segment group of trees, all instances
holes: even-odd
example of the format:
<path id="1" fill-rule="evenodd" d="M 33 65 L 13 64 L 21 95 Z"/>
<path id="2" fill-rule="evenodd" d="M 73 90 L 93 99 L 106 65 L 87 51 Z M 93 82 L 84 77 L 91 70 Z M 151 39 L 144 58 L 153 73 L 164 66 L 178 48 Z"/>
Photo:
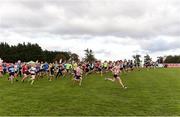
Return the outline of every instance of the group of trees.
<path id="1" fill-rule="evenodd" d="M 164 57 L 159 56 L 158 58 L 157 56 L 157 62 L 161 64 L 164 63 Z"/>
<path id="2" fill-rule="evenodd" d="M 0 58 L 7 62 L 16 62 L 17 60 L 26 61 L 26 62 L 31 60 L 36 61 L 36 60 L 50 62 L 59 61 L 60 59 L 64 61 L 68 61 L 69 60 L 73 61 L 77 61 L 79 60 L 79 56 L 77 54 L 69 52 L 56 51 L 52 51 L 42 50 L 42 48 L 37 44 L 33 44 L 29 43 L 25 44 L 26 43 L 15 45 L 17 46 L 10 46 L 9 44 L 5 43 L 0 43 Z"/>
<path id="3" fill-rule="evenodd" d="M 163 57 L 161 56 L 157 57 L 157 62 L 161 64 L 164 63 L 180 63 L 180 55 L 174 55 L 176 56 L 168 55 L 170 56 Z M 147 60 L 151 60 L 151 59 L 149 55 L 145 55 L 147 56 L 144 56 L 144 62 L 149 61 Z"/>
<path id="4" fill-rule="evenodd" d="M 180 55 L 173 55 L 175 56 L 170 55 L 169 56 L 163 57 L 162 56 L 158 57 L 156 58 L 158 58 L 157 61 L 159 63 L 180 63 Z"/>
<path id="5" fill-rule="evenodd" d="M 133 55 L 134 62 L 136 65 L 140 65 L 142 61 L 141 61 L 140 57 L 142 56 L 137 54 L 135 55 Z M 144 64 L 149 64 L 151 61 L 152 59 L 148 54 L 144 56 Z"/>
<path id="6" fill-rule="evenodd" d="M 26 43 L 15 45 L 10 46 L 9 44 L 5 43 L 0 43 L 0 58 L 7 62 L 16 62 L 17 60 L 26 61 L 26 62 L 31 60 L 36 61 L 36 60 L 49 62 L 60 61 L 58 60 L 67 61 L 79 61 L 79 56 L 75 53 L 59 51 L 54 51 L 42 50 L 42 48 L 37 44 L 33 44 L 29 43 L 25 44 Z M 177 56 L 157 57 L 157 62 L 160 63 L 180 63 L 180 54 L 179 56 L 175 55 Z M 91 62 L 97 61 L 92 50 L 90 49 L 86 49 L 85 52 L 85 56 L 84 61 L 92 63 Z M 141 55 L 135 55 L 133 56 L 135 64 L 140 64 L 141 60 L 140 59 Z M 151 60 L 151 58 L 149 55 L 145 55 L 147 56 L 144 56 L 144 63 L 145 63 Z"/>
<path id="7" fill-rule="evenodd" d="M 140 55 L 136 54 L 138 55 L 133 55 L 134 62 L 136 65 L 140 65 L 141 64 L 141 60 L 140 59 L 141 55 Z"/>
<path id="8" fill-rule="evenodd" d="M 159 56 L 158 58 L 157 56 L 157 62 L 161 64 L 164 63 L 180 63 L 180 55 L 176 55 L 174 56 L 170 55 L 166 57 Z M 148 55 L 144 56 L 144 63 L 149 63 L 147 62 L 152 60 L 152 58 L 147 54 Z M 142 56 L 138 55 L 136 55 L 132 57 L 135 58 L 133 59 L 140 61 L 140 59 L 138 59 Z"/>
<path id="9" fill-rule="evenodd" d="M 178 56 L 179 55 L 172 56 L 170 55 L 169 57 L 168 55 L 164 61 L 164 63 L 180 63 L 180 55 Z"/>
<path id="10" fill-rule="evenodd" d="M 148 55 L 144 56 L 144 63 L 146 64 L 150 64 L 150 63 L 152 60 L 152 58 L 147 54 Z"/>

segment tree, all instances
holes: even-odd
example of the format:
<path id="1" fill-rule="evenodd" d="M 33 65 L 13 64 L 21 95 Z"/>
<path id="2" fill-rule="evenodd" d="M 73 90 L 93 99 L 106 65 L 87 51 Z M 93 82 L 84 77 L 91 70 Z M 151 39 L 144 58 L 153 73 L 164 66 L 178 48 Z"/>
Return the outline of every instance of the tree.
<path id="1" fill-rule="evenodd" d="M 165 63 L 180 63 L 180 54 L 179 56 L 177 55 L 173 56 L 169 55 L 171 56 L 167 56 L 164 62 Z"/>
<path id="2" fill-rule="evenodd" d="M 78 62 L 79 60 L 79 56 L 77 54 L 73 53 L 74 54 L 70 54 L 70 61 Z"/>
<path id="3" fill-rule="evenodd" d="M 65 55 L 60 53 L 56 55 L 53 61 L 61 61 L 59 60 L 65 61 L 66 59 Z"/>
<path id="4" fill-rule="evenodd" d="M 43 51 L 41 47 L 37 44 L 25 43 L 11 46 L 6 43 L 0 43 L 0 58 L 1 58 L 6 62 L 13 62 L 13 63 L 18 61 L 19 60 L 26 62 L 31 60 L 35 61 L 37 60 L 39 61 L 53 62 L 56 60 L 63 59 L 64 61 L 68 61 L 70 58 L 71 53 L 70 52 L 54 51 L 49 51 L 45 50 Z M 73 54 L 73 59 L 77 59 L 75 57 L 75 54 Z"/>
<path id="5" fill-rule="evenodd" d="M 85 60 L 86 62 L 90 62 L 91 63 L 95 61 L 96 59 L 92 50 L 91 49 L 87 49 L 83 51 L 85 51 Z"/>
<path id="6" fill-rule="evenodd" d="M 67 61 L 70 59 L 70 53 L 69 52 L 65 52 L 51 51 L 46 51 L 48 50 L 44 51 L 44 60 L 50 63 L 51 62 L 60 61 L 58 60 Z"/>
<path id="7" fill-rule="evenodd" d="M 159 56 L 158 58 L 157 56 L 157 61 L 160 65 L 161 64 L 164 62 L 164 57 Z"/>
<path id="8" fill-rule="evenodd" d="M 140 59 L 141 55 L 136 54 L 138 55 L 133 55 L 135 65 L 138 66 L 140 66 L 141 60 Z"/>
<path id="9" fill-rule="evenodd" d="M 145 56 L 144 57 L 144 64 L 148 64 L 149 65 L 152 59 L 148 54 Z"/>
<path id="10" fill-rule="evenodd" d="M 12 45 L 14 46 L 10 46 L 6 43 L 1 43 L 0 46 L 0 56 L 3 60 L 4 58 L 4 61 L 9 62 L 16 62 L 16 61 L 21 59 L 23 61 L 28 61 L 32 60 L 35 61 L 35 59 L 41 59 L 39 60 L 43 59 L 42 52 L 42 51 L 41 47 L 37 44 L 33 44 L 29 43 L 28 44 L 22 43 L 24 44 L 19 44 L 16 46 Z"/>
<path id="11" fill-rule="evenodd" d="M 8 56 L 10 52 L 10 46 L 6 43 L 0 43 L 0 58 L 2 58 L 4 60 L 8 59 Z"/>

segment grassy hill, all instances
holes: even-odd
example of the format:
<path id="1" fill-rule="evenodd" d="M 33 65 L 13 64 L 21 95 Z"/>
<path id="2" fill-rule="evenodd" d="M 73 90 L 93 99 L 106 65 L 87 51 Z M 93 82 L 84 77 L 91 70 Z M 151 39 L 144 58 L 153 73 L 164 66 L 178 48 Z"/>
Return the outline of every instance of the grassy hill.
<path id="1" fill-rule="evenodd" d="M 12 84 L 5 78 L 0 78 L 0 115 L 41 115 L 64 115 L 68 116 L 75 115 L 79 116 L 81 115 L 85 116 L 90 115 L 102 115 L 106 116 L 117 115 L 165 115 L 180 115 L 180 69 L 158 69 L 147 71 L 148 70 L 136 71 L 132 72 L 126 75 L 124 74 L 121 76 L 128 89 L 124 90 L 117 84 L 104 80 L 105 77 L 111 76 L 110 72 L 106 74 L 102 77 L 98 74 L 88 75 L 83 81 L 82 87 L 72 84 L 72 80 L 69 77 L 50 82 L 46 78 L 36 81 L 32 87 L 28 81 L 23 83 L 19 82 Z"/>

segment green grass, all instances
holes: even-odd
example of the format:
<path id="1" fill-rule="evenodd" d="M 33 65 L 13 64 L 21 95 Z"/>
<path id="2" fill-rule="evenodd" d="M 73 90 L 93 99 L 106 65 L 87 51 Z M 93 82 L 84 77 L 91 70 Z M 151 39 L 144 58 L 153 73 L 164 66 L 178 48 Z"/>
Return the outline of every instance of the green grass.
<path id="1" fill-rule="evenodd" d="M 161 115 L 166 116 L 171 115 L 180 115 L 180 69 L 159 69 L 147 71 L 148 70 L 137 71 L 132 72 L 126 75 L 124 73 L 122 76 L 123 81 L 129 88 L 125 90 L 119 86 L 109 81 L 105 81 L 104 78 L 105 77 L 111 76 L 111 74 L 107 74 L 102 77 L 98 74 L 90 75 L 83 80 L 82 88 L 77 85 L 73 86 L 71 79 L 66 78 L 55 81 L 50 82 L 46 79 L 39 80 L 32 86 L 26 81 L 25 83 L 17 82 L 12 84 L 5 78 L 0 78 L 0 115 L 34 115 L 32 116 L 41 115 L 64 115 L 69 116 L 73 115 L 82 116 L 92 115 L 96 116 L 100 115 L 111 116 L 124 115 L 128 116 L 135 115 Z"/>

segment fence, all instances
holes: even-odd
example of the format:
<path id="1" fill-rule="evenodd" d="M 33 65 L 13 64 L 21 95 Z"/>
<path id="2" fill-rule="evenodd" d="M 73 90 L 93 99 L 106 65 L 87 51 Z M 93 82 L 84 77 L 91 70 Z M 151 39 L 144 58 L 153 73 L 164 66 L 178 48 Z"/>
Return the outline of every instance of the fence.
<path id="1" fill-rule="evenodd" d="M 180 63 L 167 63 L 163 65 L 167 67 L 170 68 L 180 68 Z"/>

